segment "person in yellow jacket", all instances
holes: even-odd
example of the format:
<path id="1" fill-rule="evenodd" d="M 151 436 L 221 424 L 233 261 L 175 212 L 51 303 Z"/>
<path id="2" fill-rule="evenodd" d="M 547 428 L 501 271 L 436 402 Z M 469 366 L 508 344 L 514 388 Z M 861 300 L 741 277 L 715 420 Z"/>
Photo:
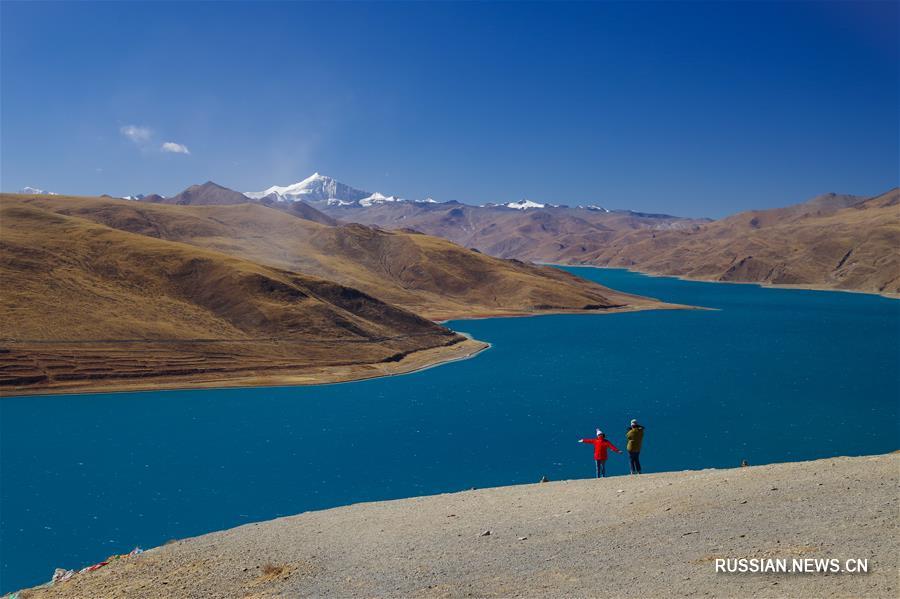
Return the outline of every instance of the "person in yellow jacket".
<path id="1" fill-rule="evenodd" d="M 639 456 L 641 450 L 644 433 L 644 427 L 638 423 L 637 419 L 633 419 L 630 424 L 630 428 L 627 430 L 626 435 L 627 442 L 626 449 L 629 455 L 630 461 L 631 474 L 641 474 L 641 466 Z"/>

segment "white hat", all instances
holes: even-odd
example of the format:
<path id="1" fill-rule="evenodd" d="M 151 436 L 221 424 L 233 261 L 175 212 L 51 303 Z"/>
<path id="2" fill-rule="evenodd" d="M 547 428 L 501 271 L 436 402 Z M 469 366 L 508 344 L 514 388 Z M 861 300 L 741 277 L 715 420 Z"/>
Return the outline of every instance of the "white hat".
<path id="1" fill-rule="evenodd" d="M 634 425 L 638 423 L 639 422 L 635 419 L 632 419 L 631 421 L 631 425 Z"/>
<path id="2" fill-rule="evenodd" d="M 598 436 L 604 433 L 603 432 L 601 429 L 597 428 L 596 431 L 596 433 Z"/>

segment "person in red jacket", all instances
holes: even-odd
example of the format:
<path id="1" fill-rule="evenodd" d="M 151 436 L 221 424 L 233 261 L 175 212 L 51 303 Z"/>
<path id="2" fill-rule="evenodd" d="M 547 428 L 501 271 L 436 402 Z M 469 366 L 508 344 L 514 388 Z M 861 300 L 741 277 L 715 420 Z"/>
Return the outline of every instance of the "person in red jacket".
<path id="1" fill-rule="evenodd" d="M 594 459 L 596 460 L 597 474 L 597 478 L 606 477 L 606 472 L 607 448 L 611 449 L 617 453 L 621 454 L 622 452 L 606 439 L 605 434 L 598 428 L 596 431 L 596 438 L 588 438 L 580 439 L 579 443 L 593 444 L 594 448 Z"/>

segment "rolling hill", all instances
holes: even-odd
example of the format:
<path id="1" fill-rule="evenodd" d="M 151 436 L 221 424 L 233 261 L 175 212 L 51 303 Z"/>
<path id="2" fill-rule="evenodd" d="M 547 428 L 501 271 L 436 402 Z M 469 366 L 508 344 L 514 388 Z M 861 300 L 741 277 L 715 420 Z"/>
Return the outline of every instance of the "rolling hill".
<path id="1" fill-rule="evenodd" d="M 449 354 L 483 347 L 439 325 L 352 288 L 296 272 L 272 268 L 207 249 L 117 230 L 80 218 L 54 213 L 25 201 L 4 197 L 0 203 L 2 234 L 0 241 L 0 331 L 0 387 L 7 391 L 35 389 L 78 389 L 93 385 L 109 390 L 152 380 L 155 386 L 208 380 L 221 384 L 288 374 L 305 374 L 310 381 L 324 368 L 335 368 L 338 379 L 385 374 L 384 364 L 398 365 L 410 354 L 460 345 Z M 448 357 L 433 355 L 431 361 Z"/>
<path id="2" fill-rule="evenodd" d="M 388 231 L 356 224 L 333 226 L 254 203 L 216 206 L 169 206 L 97 198 L 35 197 L 22 201 L 61 214 L 76 216 L 120 230 L 210 249 L 279 268 L 297 271 L 355 287 L 375 297 L 433 319 L 496 315 L 529 314 L 542 311 L 597 310 L 659 306 L 654 302 L 608 289 L 554 268 L 501 259 L 458 246 L 443 239 L 409 231 Z"/>
<path id="3" fill-rule="evenodd" d="M 900 192 L 896 189 L 871 198 L 829 194 L 795 206 L 771 210 L 746 212 L 688 230 L 674 231 L 634 231 L 619 235 L 606 246 L 583 256 L 556 256 L 553 261 L 585 263 L 632 268 L 646 272 L 710 280 L 855 290 L 893 295 L 900 293 Z"/>
<path id="4" fill-rule="evenodd" d="M 217 184 L 210 180 L 203 184 L 193 185 L 172 197 L 164 197 L 157 195 L 146 196 L 140 199 L 145 202 L 180 205 L 226 205 L 247 203 L 251 200 L 245 195 Z"/>

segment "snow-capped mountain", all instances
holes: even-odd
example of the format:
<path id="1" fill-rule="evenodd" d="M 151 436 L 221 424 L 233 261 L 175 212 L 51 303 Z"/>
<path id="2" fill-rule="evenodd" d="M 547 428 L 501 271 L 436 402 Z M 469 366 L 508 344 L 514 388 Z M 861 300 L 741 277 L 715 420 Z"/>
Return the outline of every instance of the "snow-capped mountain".
<path id="1" fill-rule="evenodd" d="M 426 198 L 422 200 L 409 200 L 395 196 L 386 196 L 378 192 L 376 192 L 365 198 L 364 198 L 355 203 L 362 207 L 369 207 L 373 205 L 397 202 L 407 202 L 417 204 L 436 204 L 437 202 L 431 198 Z M 341 205 L 348 205 L 345 203 Z"/>
<path id="2" fill-rule="evenodd" d="M 515 202 L 511 202 L 501 205 L 504 207 L 513 209 L 524 210 L 549 207 L 552 208 L 559 207 L 551 204 L 544 204 L 525 199 Z"/>
<path id="3" fill-rule="evenodd" d="M 23 194 L 36 195 L 58 195 L 57 193 L 43 190 L 41 189 L 28 186 L 23 188 L 17 192 Z"/>
<path id="4" fill-rule="evenodd" d="M 146 197 L 145 194 L 134 194 L 136 195 L 132 195 L 122 196 L 121 199 L 137 201 L 144 199 Z"/>
<path id="5" fill-rule="evenodd" d="M 331 198 L 326 201 L 327 206 L 337 207 L 358 206 L 360 201 L 343 200 L 335 198 Z"/>
<path id="6" fill-rule="evenodd" d="M 378 192 L 376 192 L 363 199 L 358 200 L 357 204 L 364 207 L 368 207 L 375 204 L 379 204 L 405 201 L 395 196 L 386 196 Z"/>
<path id="7" fill-rule="evenodd" d="M 379 192 L 371 192 L 352 187 L 317 172 L 301 181 L 285 186 L 273 186 L 261 191 L 243 193 L 246 197 L 266 203 L 303 201 L 321 210 L 338 209 L 371 208 L 377 206 L 406 203 L 420 205 L 439 204 L 431 197 L 412 200 Z M 501 204 L 488 203 L 481 206 L 483 208 L 502 208 L 526 211 L 527 210 L 553 208 L 568 208 L 566 206 L 523 199 L 518 201 Z M 603 212 L 610 210 L 598 205 L 578 205 L 579 209 Z"/>
<path id="8" fill-rule="evenodd" d="M 260 200 L 264 199 L 274 201 L 303 201 L 317 207 L 341 207 L 345 208 L 364 207 L 396 202 L 409 202 L 419 204 L 433 204 L 437 202 L 431 198 L 420 200 L 409 200 L 392 195 L 386 195 L 379 192 L 370 192 L 361 190 L 339 182 L 330 177 L 314 173 L 313 175 L 297 183 L 286 186 L 273 186 L 263 191 L 243 193 L 250 198 Z"/>
<path id="9" fill-rule="evenodd" d="M 373 195 L 371 193 L 348 186 L 329 177 L 314 173 L 313 175 L 299 182 L 285 186 L 273 186 L 263 191 L 257 192 L 244 192 L 246 196 L 253 199 L 261 199 L 267 196 L 271 196 L 280 201 L 296 201 L 300 200 L 312 203 L 319 202 L 327 202 L 331 200 L 338 200 L 342 202 L 353 203 Z"/>

